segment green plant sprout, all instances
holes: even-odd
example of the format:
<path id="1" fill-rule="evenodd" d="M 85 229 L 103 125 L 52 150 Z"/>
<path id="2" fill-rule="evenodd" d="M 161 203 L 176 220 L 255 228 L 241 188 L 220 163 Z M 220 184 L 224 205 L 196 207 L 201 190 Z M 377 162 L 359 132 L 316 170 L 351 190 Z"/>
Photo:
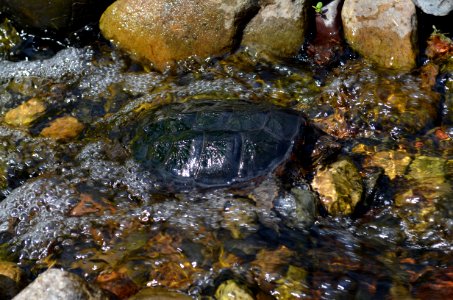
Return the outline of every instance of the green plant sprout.
<path id="1" fill-rule="evenodd" d="M 441 40 L 449 42 L 450 40 L 451 42 L 451 39 L 447 37 L 448 33 L 443 33 L 439 30 L 433 25 L 432 28 L 433 26 L 433 31 L 431 35 L 431 36 L 435 36 L 435 35 L 439 36 Z"/>
<path id="2" fill-rule="evenodd" d="M 323 13 L 323 3 L 321 2 L 319 2 L 315 5 L 317 6 L 312 6 L 315 10 L 316 13 L 321 14 Z"/>

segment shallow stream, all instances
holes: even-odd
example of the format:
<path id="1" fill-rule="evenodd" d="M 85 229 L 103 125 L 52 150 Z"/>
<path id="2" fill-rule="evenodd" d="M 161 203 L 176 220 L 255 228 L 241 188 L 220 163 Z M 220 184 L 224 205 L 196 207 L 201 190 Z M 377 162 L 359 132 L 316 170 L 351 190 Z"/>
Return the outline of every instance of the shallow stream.
<path id="1" fill-rule="evenodd" d="M 238 53 L 224 60 L 190 61 L 181 64 L 177 70 L 163 74 L 146 70 L 103 42 L 80 48 L 66 47 L 45 60 L 0 61 L 0 115 L 4 115 L 24 102 L 35 99 L 44 107 L 30 124 L 17 126 L 0 123 L 0 257 L 17 262 L 26 270 L 29 281 L 51 265 L 72 271 L 122 297 L 130 296 L 142 288 L 157 286 L 186 293 L 194 297 L 212 296 L 220 283 L 232 279 L 246 287 L 259 299 L 274 297 L 278 299 L 419 299 L 448 297 L 452 291 L 453 191 L 453 130 L 451 116 L 452 104 L 445 100 L 445 87 L 453 78 L 438 79 L 437 91 L 424 87 L 418 73 L 402 74 L 376 68 L 357 58 L 346 59 L 327 71 L 318 69 L 300 60 L 268 64 L 256 61 L 245 53 Z M 317 171 L 326 165 L 315 166 L 306 174 L 304 182 L 290 182 L 271 176 L 238 188 L 192 189 L 170 190 L 171 182 L 164 182 L 135 161 L 122 137 L 128 134 L 137 112 L 151 110 L 176 102 L 200 101 L 208 99 L 231 101 L 242 99 L 258 102 L 267 102 L 301 111 L 312 124 L 335 138 L 342 148 L 336 159 L 345 158 L 356 166 L 363 184 L 362 202 L 352 215 L 330 215 L 317 200 L 312 216 L 301 215 L 294 203 L 294 190 L 312 191 L 311 182 Z M 76 137 L 58 140 L 41 136 L 44 129 L 56 119 L 67 116 L 75 117 L 84 127 Z M 278 200 L 269 199 L 269 194 L 276 191 Z"/>

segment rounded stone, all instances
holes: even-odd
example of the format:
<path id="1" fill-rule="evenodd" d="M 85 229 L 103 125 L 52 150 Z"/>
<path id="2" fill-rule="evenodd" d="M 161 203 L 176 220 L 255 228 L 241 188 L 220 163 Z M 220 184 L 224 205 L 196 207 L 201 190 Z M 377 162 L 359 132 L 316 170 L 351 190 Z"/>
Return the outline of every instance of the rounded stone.
<path id="1" fill-rule="evenodd" d="M 403 0 L 399 1 L 387 0 L 346 0 L 343 5 L 342 16 L 345 38 L 352 48 L 371 61 L 382 67 L 405 70 L 409 70 L 415 67 L 417 51 L 416 38 L 416 33 L 417 23 L 415 6 L 411 0 Z"/>

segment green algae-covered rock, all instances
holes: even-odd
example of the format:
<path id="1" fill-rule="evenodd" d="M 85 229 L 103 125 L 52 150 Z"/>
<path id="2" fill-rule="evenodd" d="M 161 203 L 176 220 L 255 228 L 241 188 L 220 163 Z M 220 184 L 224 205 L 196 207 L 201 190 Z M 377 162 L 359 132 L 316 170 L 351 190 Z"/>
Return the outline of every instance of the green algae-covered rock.
<path id="1" fill-rule="evenodd" d="M 97 21 L 102 12 L 112 0 L 22 0 L 0 0 L 0 11 L 5 13 L 17 24 L 21 27 L 26 27 L 39 30 L 48 30 L 61 32 L 82 27 L 90 22 Z"/>

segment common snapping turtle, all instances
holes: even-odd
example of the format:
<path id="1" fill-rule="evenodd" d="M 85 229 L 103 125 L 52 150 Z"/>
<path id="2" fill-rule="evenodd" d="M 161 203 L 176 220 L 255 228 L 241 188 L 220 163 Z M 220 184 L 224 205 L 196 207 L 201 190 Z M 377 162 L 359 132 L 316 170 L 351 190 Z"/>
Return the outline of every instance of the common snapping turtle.
<path id="1" fill-rule="evenodd" d="M 185 186 L 212 187 L 226 186 L 247 181 L 270 173 L 286 163 L 292 154 L 296 152 L 299 159 L 307 162 L 311 159 L 309 154 L 316 138 L 316 133 L 301 114 L 295 111 L 264 104 L 251 103 L 244 101 L 194 101 L 189 103 L 170 104 L 156 111 L 150 111 L 141 114 L 135 124 L 136 131 L 131 142 L 131 147 L 134 158 L 146 168 L 158 174 L 164 181 L 181 183 Z"/>

